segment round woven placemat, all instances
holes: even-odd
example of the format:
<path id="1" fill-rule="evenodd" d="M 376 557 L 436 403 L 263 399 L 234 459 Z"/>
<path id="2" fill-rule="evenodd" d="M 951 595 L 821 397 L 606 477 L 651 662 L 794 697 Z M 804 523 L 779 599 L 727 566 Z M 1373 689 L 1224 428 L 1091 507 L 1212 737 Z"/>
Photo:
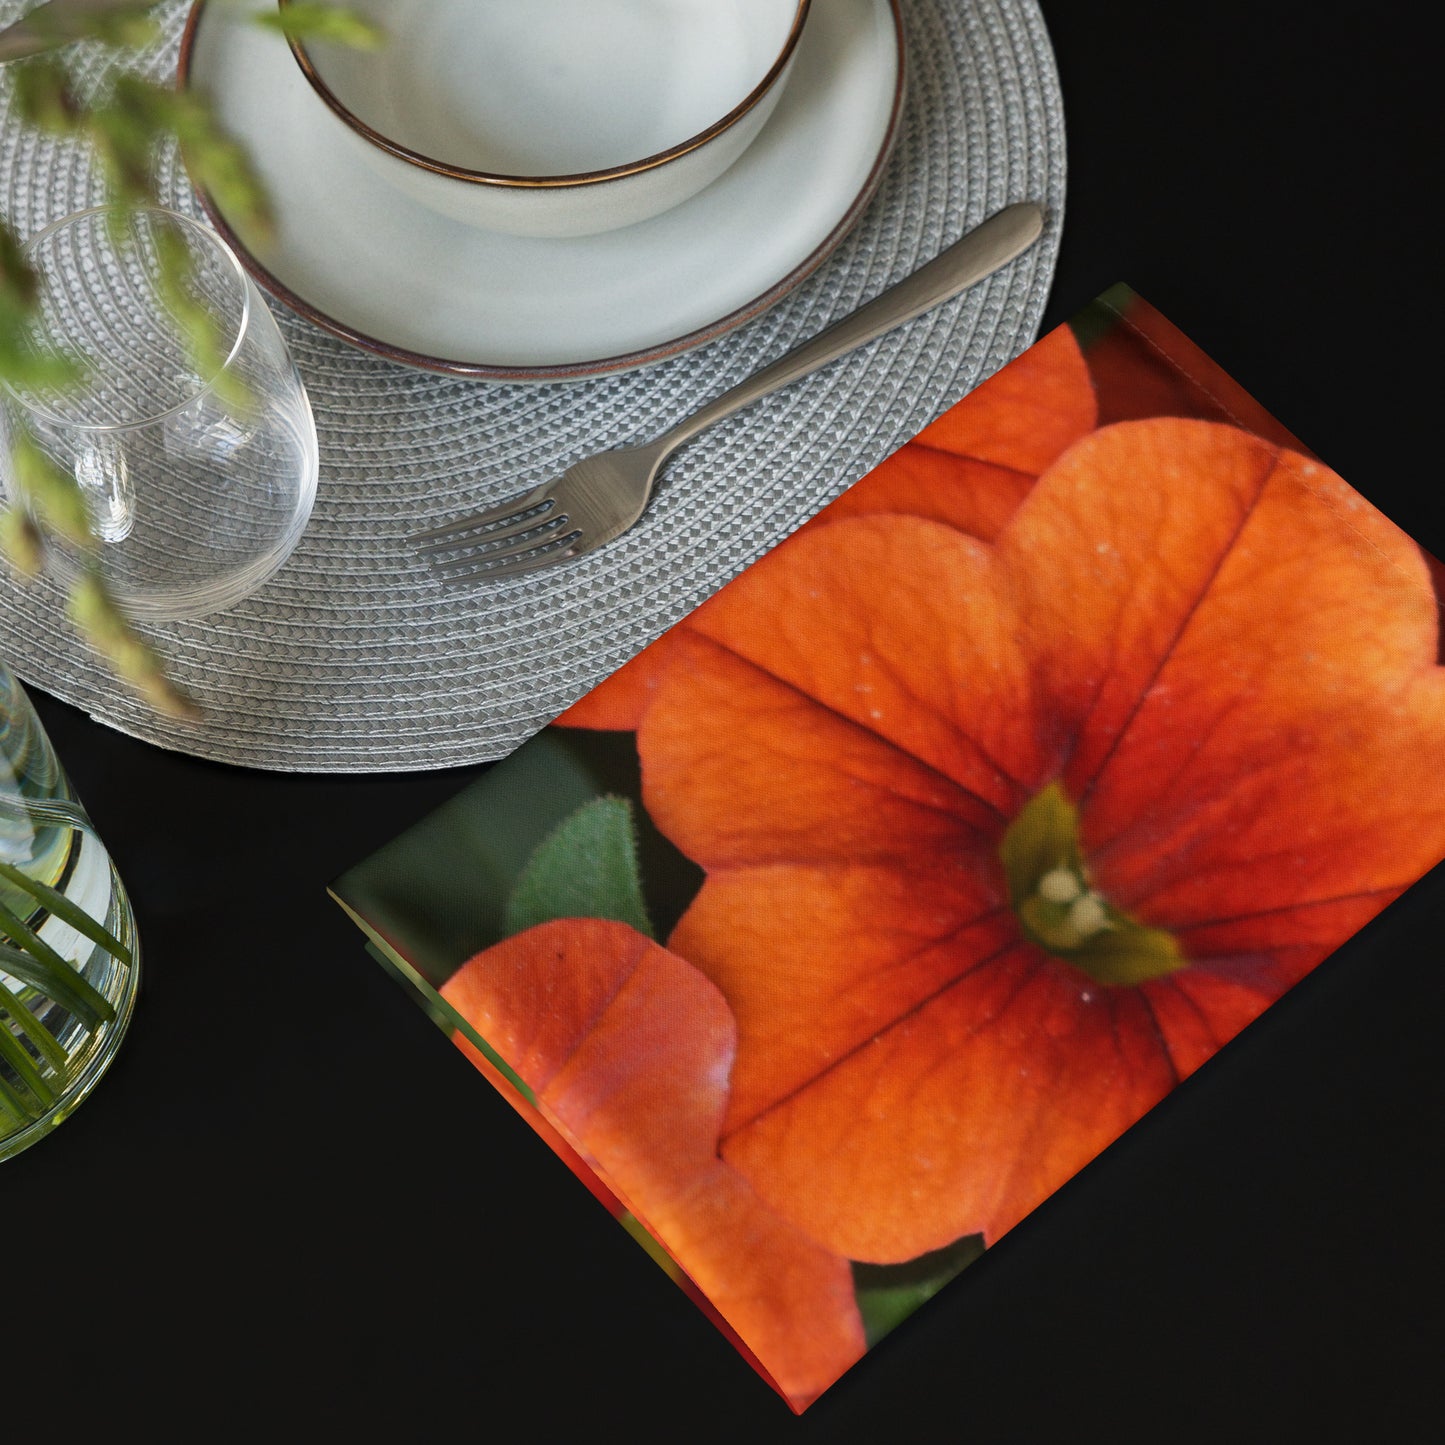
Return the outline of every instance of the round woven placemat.
<path id="1" fill-rule="evenodd" d="M 905 0 L 908 94 L 900 135 L 878 194 L 853 230 L 819 271 L 761 317 L 693 352 L 635 372 L 568 384 L 491 385 L 408 370 L 356 350 L 274 306 L 316 411 L 321 457 L 319 493 L 307 532 L 280 574 L 234 610 L 199 621 L 148 629 L 177 676 L 206 709 L 201 724 L 174 723 L 136 700 L 72 634 L 52 583 L 25 588 L 0 577 L 0 649 L 18 676 L 129 734 L 190 755 L 263 769 L 320 773 L 405 771 L 474 764 L 506 754 L 1034 340 L 1052 279 L 1064 209 L 1065 153 L 1061 98 L 1048 33 L 1033 0 Z M 1036 198 L 1049 209 L 1045 236 L 1021 258 L 970 292 L 703 434 L 671 460 L 645 517 L 626 535 L 582 561 L 464 594 L 443 592 L 410 551 L 411 532 L 541 482 L 587 451 L 661 433 L 699 405 L 900 278 L 1001 205 Z M 0 211 L 21 236 L 103 197 L 93 169 L 72 145 L 38 137 L 11 117 L 6 69 L 0 66 Z M 186 3 L 161 8 L 165 39 L 139 63 L 157 79 L 172 74 Z M 162 162 L 166 198 L 180 210 L 201 214 L 182 170 L 170 158 Z M 26 7 L 0 0 L 0 22 Z"/>

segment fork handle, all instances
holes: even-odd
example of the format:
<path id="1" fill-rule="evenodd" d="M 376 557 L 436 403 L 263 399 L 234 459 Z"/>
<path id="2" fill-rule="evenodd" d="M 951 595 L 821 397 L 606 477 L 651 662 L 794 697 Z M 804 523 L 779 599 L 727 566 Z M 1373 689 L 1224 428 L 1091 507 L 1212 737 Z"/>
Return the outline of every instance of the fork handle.
<path id="1" fill-rule="evenodd" d="M 919 269 L 695 412 L 654 444 L 664 455 L 708 427 L 752 402 L 785 387 L 969 288 L 1015 258 L 1038 238 L 1043 228 L 1043 209 L 1035 203 L 1023 201 L 996 212 Z"/>

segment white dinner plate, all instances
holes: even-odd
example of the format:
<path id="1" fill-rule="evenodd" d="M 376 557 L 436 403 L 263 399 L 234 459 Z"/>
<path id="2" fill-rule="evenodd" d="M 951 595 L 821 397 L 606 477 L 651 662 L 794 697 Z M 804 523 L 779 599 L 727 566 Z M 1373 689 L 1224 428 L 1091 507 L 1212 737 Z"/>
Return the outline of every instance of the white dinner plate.
<path id="1" fill-rule="evenodd" d="M 704 192 L 661 216 L 612 233 L 561 241 L 506 236 L 450 221 L 402 195 L 362 166 L 329 123 L 280 35 L 245 21 L 247 9 L 270 8 L 271 0 L 196 0 L 181 44 L 180 85 L 208 94 L 224 126 L 247 147 L 273 202 L 277 236 L 264 248 L 210 195 L 201 196 L 208 213 L 261 285 L 284 304 L 332 333 L 366 350 L 424 369 L 496 381 L 559 380 L 624 370 L 692 349 L 759 314 L 806 278 L 846 234 L 877 188 L 897 131 L 903 92 L 903 28 L 897 0 L 828 0 L 812 9 L 786 91 L 763 131 L 737 162 Z"/>

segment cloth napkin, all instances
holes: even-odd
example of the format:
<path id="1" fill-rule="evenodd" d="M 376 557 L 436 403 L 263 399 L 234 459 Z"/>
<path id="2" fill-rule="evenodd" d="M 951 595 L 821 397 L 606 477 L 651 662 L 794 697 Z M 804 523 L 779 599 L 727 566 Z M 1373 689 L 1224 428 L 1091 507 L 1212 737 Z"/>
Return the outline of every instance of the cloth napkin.
<path id="1" fill-rule="evenodd" d="M 801 1412 L 888 1332 L 1047 1198 L 1445 854 L 1445 674 L 1439 661 L 1439 564 L 1291 435 L 1142 298 L 1118 286 L 1038 342 L 455 799 L 335 882 L 332 891 L 454 1042 L 603 1203 L 632 1229 L 794 1410 Z"/>

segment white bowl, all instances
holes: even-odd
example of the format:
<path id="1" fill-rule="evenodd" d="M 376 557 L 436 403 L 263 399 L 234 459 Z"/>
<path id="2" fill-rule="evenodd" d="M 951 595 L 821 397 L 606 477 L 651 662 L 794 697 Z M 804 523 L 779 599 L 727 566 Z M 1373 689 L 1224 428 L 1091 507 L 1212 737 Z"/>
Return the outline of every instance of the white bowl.
<path id="1" fill-rule="evenodd" d="M 782 92 L 812 0 L 349 0 L 349 6 L 386 32 L 385 44 L 370 52 L 315 40 L 291 42 L 291 50 L 310 84 L 379 176 L 431 209 L 476 227 L 526 236 L 579 236 L 617 229 L 665 212 L 694 195 L 727 170 L 758 134 Z"/>

